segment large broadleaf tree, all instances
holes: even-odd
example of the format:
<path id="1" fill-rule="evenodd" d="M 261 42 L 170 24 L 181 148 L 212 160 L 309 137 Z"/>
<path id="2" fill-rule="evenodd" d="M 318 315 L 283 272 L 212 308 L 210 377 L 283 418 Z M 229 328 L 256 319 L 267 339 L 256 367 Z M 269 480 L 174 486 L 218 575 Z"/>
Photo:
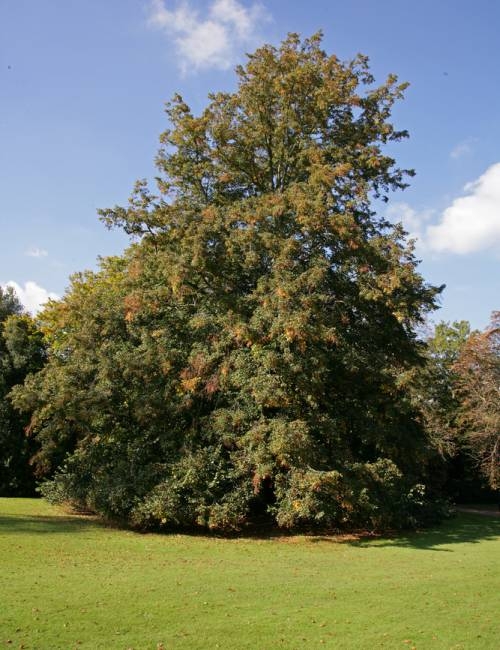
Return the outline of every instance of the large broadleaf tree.
<path id="1" fill-rule="evenodd" d="M 236 92 L 211 94 L 206 109 L 197 117 L 179 95 L 166 107 L 170 127 L 161 135 L 156 192 L 139 181 L 127 206 L 100 211 L 107 226 L 123 228 L 135 240 L 122 257 L 103 261 L 100 272 L 75 275 L 67 295 L 40 315 L 50 348 L 49 364 L 14 393 L 17 406 L 32 413 L 31 426 L 41 445 L 37 460 L 43 472 L 56 473 L 45 493 L 142 526 L 199 525 L 222 529 L 236 529 L 257 517 L 270 517 L 279 525 L 405 525 L 416 522 L 426 506 L 426 465 L 432 445 L 408 388 L 408 370 L 423 362 L 416 329 L 434 305 L 439 289 L 424 283 L 404 231 L 375 212 L 393 190 L 403 189 L 412 171 L 400 169 L 386 147 L 408 136 L 391 124 L 391 109 L 406 88 L 392 75 L 376 86 L 364 55 L 346 63 L 323 52 L 320 35 L 304 40 L 292 34 L 279 47 L 261 46 L 238 71 Z"/>

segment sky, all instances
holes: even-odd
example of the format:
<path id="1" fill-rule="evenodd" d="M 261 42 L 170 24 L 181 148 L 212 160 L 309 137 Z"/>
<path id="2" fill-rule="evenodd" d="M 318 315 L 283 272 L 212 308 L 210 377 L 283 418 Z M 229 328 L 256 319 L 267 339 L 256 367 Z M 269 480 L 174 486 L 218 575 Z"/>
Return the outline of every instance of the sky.
<path id="1" fill-rule="evenodd" d="M 369 56 L 376 80 L 382 83 L 389 72 L 410 83 L 404 100 L 392 111 L 395 125 L 410 132 L 410 138 L 390 149 L 400 166 L 417 170 L 409 189 L 393 194 L 388 205 L 377 208 L 393 221 L 401 221 L 416 239 L 420 270 L 427 282 L 446 285 L 435 321 L 469 320 L 474 327 L 485 328 L 491 312 L 500 309 L 500 87 L 498 80 L 500 3 L 495 0 L 421 0 L 409 4 L 396 0 L 311 0 L 307 2 L 270 0 L 0 0 L 0 285 L 12 285 L 27 308 L 35 312 L 48 297 L 63 296 L 72 273 L 97 266 L 98 256 L 119 254 L 129 242 L 119 231 L 108 231 L 98 219 L 97 209 L 126 204 L 135 180 L 154 177 L 159 134 L 168 126 L 163 105 L 178 91 L 197 114 L 204 108 L 210 91 L 235 89 L 234 67 L 263 42 L 278 45 L 289 31 L 308 36 L 322 29 L 325 49 L 346 61 L 361 52 Z"/>

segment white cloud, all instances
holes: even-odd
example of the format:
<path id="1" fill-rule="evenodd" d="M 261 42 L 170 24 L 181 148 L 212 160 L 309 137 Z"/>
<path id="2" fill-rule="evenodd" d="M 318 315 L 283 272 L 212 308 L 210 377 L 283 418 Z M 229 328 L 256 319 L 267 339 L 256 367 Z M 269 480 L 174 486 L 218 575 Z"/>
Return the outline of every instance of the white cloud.
<path id="1" fill-rule="evenodd" d="M 253 46 L 258 42 L 258 25 L 269 19 L 269 15 L 259 2 L 247 7 L 237 0 L 213 0 L 202 15 L 185 0 L 178 3 L 175 8 L 169 9 L 163 0 L 152 0 L 149 23 L 174 38 L 179 56 L 179 66 L 184 73 L 193 70 L 213 68 L 226 69 L 232 66 L 240 53 L 242 47 Z"/>
<path id="2" fill-rule="evenodd" d="M 464 189 L 466 195 L 455 199 L 449 207 L 445 209 L 438 225 L 430 225 L 426 228 L 425 237 L 426 245 L 433 250 L 440 252 L 449 252 L 461 254 L 471 253 L 493 248 L 500 247 L 500 163 L 496 163 L 487 169 L 485 173 L 475 181 L 466 185 Z"/>
<path id="3" fill-rule="evenodd" d="M 467 139 L 459 143 L 452 149 L 450 153 L 450 157 L 455 160 L 463 157 L 473 152 L 473 144 L 478 140 L 475 138 L 467 138 Z"/>
<path id="4" fill-rule="evenodd" d="M 476 180 L 465 185 L 464 190 L 465 195 L 454 199 L 436 220 L 436 210 L 417 210 L 406 203 L 396 203 L 389 206 L 385 215 L 392 223 L 401 222 L 411 238 L 417 240 L 418 249 L 441 253 L 467 254 L 492 249 L 500 249 L 500 163 L 496 163 L 487 169 L 485 173 Z"/>
<path id="5" fill-rule="evenodd" d="M 417 211 L 408 204 L 404 202 L 398 202 L 390 205 L 387 210 L 387 218 L 394 223 L 401 222 L 404 228 L 409 234 L 409 238 L 418 240 L 421 245 L 423 238 L 423 229 L 426 223 L 432 218 L 434 211 L 430 210 Z"/>
<path id="6" fill-rule="evenodd" d="M 13 288 L 17 295 L 20 301 L 27 310 L 33 313 L 38 312 L 45 303 L 50 299 L 58 300 L 59 296 L 53 292 L 49 292 L 34 281 L 27 281 L 23 287 L 14 281 L 9 281 L 3 286 L 9 286 Z"/>
<path id="7" fill-rule="evenodd" d="M 47 250 L 36 247 L 32 247 L 26 251 L 25 255 L 28 256 L 37 258 L 46 257 L 48 256 L 48 252 Z"/>

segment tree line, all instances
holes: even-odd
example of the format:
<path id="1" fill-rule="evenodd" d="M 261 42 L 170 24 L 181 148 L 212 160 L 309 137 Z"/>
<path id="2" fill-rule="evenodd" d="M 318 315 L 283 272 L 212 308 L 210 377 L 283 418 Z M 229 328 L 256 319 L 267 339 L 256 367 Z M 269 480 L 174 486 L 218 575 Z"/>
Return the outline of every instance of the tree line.
<path id="1" fill-rule="evenodd" d="M 2 426 L 1 490 L 8 494 L 32 490 L 34 475 L 44 495 L 142 528 L 196 525 L 230 531 L 263 518 L 287 528 L 316 525 L 339 528 L 413 526 L 443 515 L 454 463 L 477 482 L 476 460 L 489 486 L 499 488 L 499 315 L 485 333 L 472 332 L 466 323 L 440 324 L 427 342 L 419 333 L 443 288 L 428 285 L 420 274 L 412 245 L 402 227 L 389 222 L 373 209 L 373 198 L 387 202 L 391 191 L 403 189 L 414 171 L 399 168 L 386 147 L 408 136 L 391 124 L 391 109 L 406 89 L 393 74 L 377 86 L 364 55 L 345 63 L 323 51 L 320 34 L 304 41 L 292 33 L 279 47 L 262 46 L 237 70 L 238 86 L 233 93 L 213 93 L 205 110 L 197 117 L 178 94 L 166 108 L 170 127 L 161 135 L 156 190 L 138 181 L 128 204 L 99 212 L 106 226 L 122 228 L 133 240 L 121 256 L 102 259 L 98 271 L 75 274 L 63 299 L 50 302 L 34 320 L 22 313 L 12 291 L 2 291 Z"/>

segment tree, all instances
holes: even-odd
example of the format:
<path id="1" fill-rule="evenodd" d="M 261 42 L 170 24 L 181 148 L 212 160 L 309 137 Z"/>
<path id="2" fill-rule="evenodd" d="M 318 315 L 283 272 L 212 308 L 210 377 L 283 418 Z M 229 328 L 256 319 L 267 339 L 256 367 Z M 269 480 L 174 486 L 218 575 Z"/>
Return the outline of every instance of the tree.
<path id="1" fill-rule="evenodd" d="M 13 288 L 9 286 L 5 287 L 6 288 L 0 286 L 0 322 L 2 323 L 11 315 L 19 315 L 23 311 L 21 303 L 17 297 Z"/>
<path id="2" fill-rule="evenodd" d="M 469 448 L 476 459 L 483 475 L 492 489 L 500 489 L 500 312 L 493 312 L 489 329 L 482 333 L 476 332 L 469 337 L 454 367 L 457 377 L 457 386 L 461 402 L 460 421 L 465 433 Z"/>
<path id="3" fill-rule="evenodd" d="M 427 349 L 425 354 L 426 362 L 424 366 L 413 369 L 410 374 L 415 403 L 422 414 L 424 424 L 430 438 L 431 446 L 435 453 L 433 462 L 429 463 L 429 482 L 436 491 L 442 491 L 455 501 L 461 502 L 482 499 L 484 491 L 483 482 L 478 475 L 477 468 L 471 460 L 465 433 L 460 421 L 460 411 L 461 403 L 457 386 L 458 374 L 455 365 L 471 333 L 470 323 L 465 321 L 451 323 L 439 322 L 426 340 Z"/>
<path id="4" fill-rule="evenodd" d="M 457 373 L 455 369 L 455 365 L 467 340 L 471 333 L 470 324 L 465 320 L 452 323 L 441 322 L 436 325 L 432 334 L 426 340 L 426 364 L 420 368 L 416 368 L 413 374 L 416 401 L 423 415 L 426 428 L 432 439 L 435 448 L 444 458 L 450 458 L 456 453 L 458 440 L 458 427 L 457 420 L 460 402 L 456 392 Z"/>
<path id="5" fill-rule="evenodd" d="M 22 307 L 11 287 L 3 290 L 0 286 L 0 496 L 28 496 L 34 493 L 35 482 L 32 469 L 29 463 L 35 447 L 34 441 L 27 438 L 23 427 L 28 423 L 13 408 L 7 396 L 12 387 L 23 382 L 27 374 L 39 370 L 43 362 L 43 350 L 42 335 L 29 315 L 23 313 Z"/>
<path id="6" fill-rule="evenodd" d="M 121 259 L 104 261 L 100 273 L 76 276 L 66 297 L 40 316 L 52 342 L 47 366 L 14 393 L 17 405 L 33 413 L 31 426 L 42 446 L 39 461 L 60 470 L 45 492 L 141 525 L 199 524 L 213 528 L 238 528 L 255 515 L 269 515 L 281 526 L 317 523 L 325 525 L 403 525 L 414 521 L 423 503 L 422 471 L 428 456 L 428 440 L 402 374 L 423 361 L 415 327 L 434 306 L 438 288 L 425 284 L 403 230 L 373 213 L 371 199 L 405 187 L 409 171 L 401 170 L 382 148 L 407 136 L 389 122 L 392 107 L 406 88 L 391 74 L 385 83 L 375 87 L 366 56 L 344 63 L 322 51 L 320 35 L 303 41 L 293 34 L 278 48 L 266 45 L 250 55 L 246 67 L 239 67 L 237 92 L 213 94 L 202 115 L 196 118 L 179 95 L 166 107 L 171 126 L 161 137 L 157 197 L 140 181 L 128 206 L 100 211 L 108 227 L 121 227 L 137 240 Z"/>

